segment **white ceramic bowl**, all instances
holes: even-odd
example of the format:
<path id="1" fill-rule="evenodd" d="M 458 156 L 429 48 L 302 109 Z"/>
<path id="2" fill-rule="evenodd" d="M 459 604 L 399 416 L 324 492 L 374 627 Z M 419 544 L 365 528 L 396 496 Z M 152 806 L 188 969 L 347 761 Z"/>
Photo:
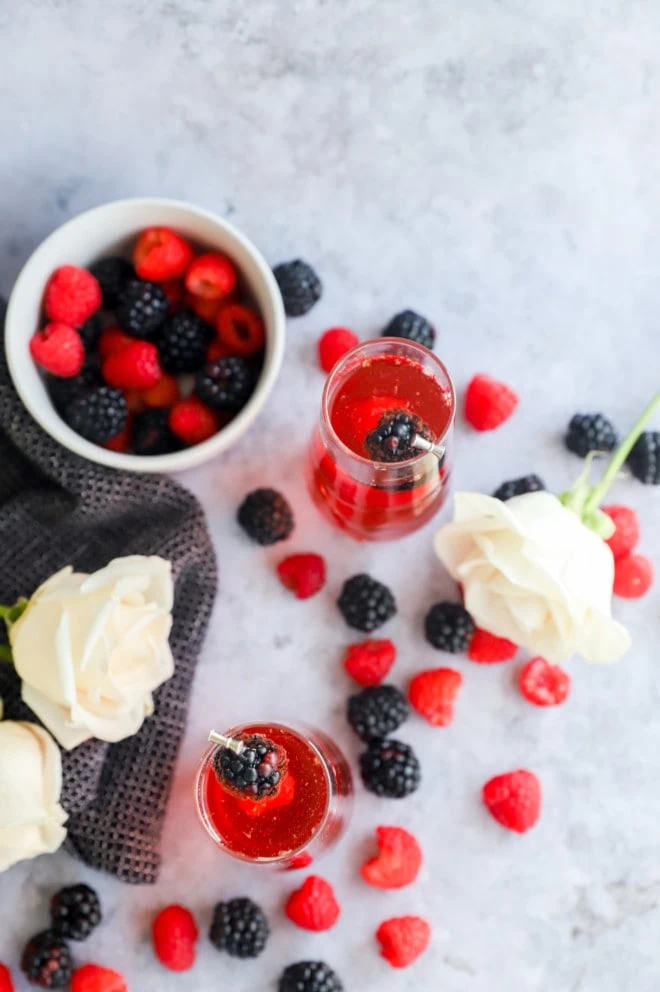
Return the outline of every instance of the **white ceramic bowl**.
<path id="1" fill-rule="evenodd" d="M 9 299 L 5 328 L 5 346 L 10 374 L 21 400 L 37 422 L 58 442 L 79 455 L 106 466 L 137 472 L 175 472 L 201 464 L 229 448 L 249 427 L 263 407 L 275 383 L 283 358 L 285 338 L 285 317 L 280 293 L 270 268 L 254 245 L 232 225 L 217 215 L 184 202 L 158 198 L 137 198 L 112 202 L 92 209 L 65 223 L 44 240 L 24 265 Z M 234 260 L 261 311 L 266 327 L 266 345 L 263 369 L 254 393 L 245 408 L 217 434 L 205 442 L 175 453 L 150 457 L 113 452 L 92 443 L 75 433 L 59 416 L 52 404 L 40 374 L 29 353 L 29 340 L 38 327 L 45 286 L 52 272 L 65 263 L 86 267 L 106 254 L 128 253 L 139 232 L 152 225 L 168 226 L 206 248 L 223 251 Z"/>

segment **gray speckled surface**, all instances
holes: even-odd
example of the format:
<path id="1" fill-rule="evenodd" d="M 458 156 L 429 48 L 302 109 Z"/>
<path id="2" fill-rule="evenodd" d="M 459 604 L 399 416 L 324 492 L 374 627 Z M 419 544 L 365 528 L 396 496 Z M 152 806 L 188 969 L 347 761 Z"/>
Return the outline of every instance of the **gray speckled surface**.
<path id="1" fill-rule="evenodd" d="M 403 305 L 431 314 L 440 329 L 438 349 L 460 386 L 482 368 L 515 384 L 523 399 L 515 420 L 490 438 L 458 428 L 456 477 L 459 486 L 492 489 L 504 479 L 534 469 L 559 490 L 579 469 L 557 438 L 575 409 L 603 409 L 625 427 L 658 385 L 660 294 L 660 69 L 660 8 L 655 0 L 521 1 L 266 0 L 258 4 L 196 0 L 117 0 L 112 4 L 34 0 L 0 8 L 0 99 L 4 143 L 0 163 L 0 287 L 6 291 L 33 246 L 59 222 L 92 204 L 131 194 L 162 194 L 191 199 L 233 218 L 275 263 L 300 252 L 316 265 L 327 286 L 323 301 L 307 318 L 291 323 L 286 366 L 266 415 L 231 455 L 184 478 L 204 502 L 220 557 L 221 591 L 197 680 L 192 715 L 165 832 L 166 866 L 158 888 L 138 891 L 92 875 L 63 854 L 14 869 L 0 879 L 0 957 L 14 964 L 19 943 L 44 921 L 44 902 L 57 883 L 89 877 L 102 891 L 109 923 L 76 954 L 125 969 L 132 991 L 269 992 L 282 965 L 301 957 L 324 957 L 337 968 L 350 992 L 548 992 L 655 992 L 660 966 L 659 609 L 656 589 L 639 603 L 616 603 L 616 614 L 633 630 L 634 648 L 618 667 L 573 666 L 574 696 L 557 712 L 532 711 L 513 688 L 515 665 L 480 668 L 459 660 L 466 681 L 454 726 L 437 732 L 411 720 L 405 738 L 430 751 L 424 789 L 406 804 L 384 804 L 360 794 L 352 833 L 320 869 L 335 884 L 345 910 L 338 928 L 321 936 L 295 931 L 280 912 L 294 877 L 263 874 L 222 860 L 196 826 L 190 797 L 191 777 L 207 726 L 258 716 L 292 717 L 303 710 L 355 752 L 341 718 L 348 686 L 337 660 L 346 637 L 331 601 L 344 577 L 365 567 L 394 586 L 402 608 L 388 629 L 400 647 L 396 681 L 438 660 L 418 633 L 424 606 L 449 587 L 429 549 L 433 527 L 395 547 L 361 547 L 335 536 L 316 516 L 301 488 L 301 453 L 323 386 L 313 361 L 317 332 L 331 323 L 348 323 L 366 337 Z M 214 901 L 243 892 L 260 899 L 272 916 L 274 937 L 260 962 L 232 966 L 204 941 L 194 973 L 166 976 L 154 962 L 145 936 L 154 908 L 176 898 L 195 907 L 205 930 Z M 296 504 L 300 523 L 292 547 L 325 551 L 330 565 L 329 593 L 303 605 L 284 595 L 265 564 L 279 556 L 247 545 L 232 520 L 242 492 L 261 479 L 282 487 Z M 383 821 L 410 825 L 428 852 L 422 880 L 412 889 L 381 895 L 354 880 L 370 831 Z M 523 764 L 538 770 L 545 788 L 545 811 L 539 828 L 522 838 L 501 831 L 479 807 L 479 788 L 491 774 Z M 395 973 L 378 959 L 371 933 L 384 915 L 426 913 L 435 928 L 432 947 L 411 971 Z M 640 509 L 644 549 L 659 565 L 660 494 L 623 480 L 614 495 Z"/>

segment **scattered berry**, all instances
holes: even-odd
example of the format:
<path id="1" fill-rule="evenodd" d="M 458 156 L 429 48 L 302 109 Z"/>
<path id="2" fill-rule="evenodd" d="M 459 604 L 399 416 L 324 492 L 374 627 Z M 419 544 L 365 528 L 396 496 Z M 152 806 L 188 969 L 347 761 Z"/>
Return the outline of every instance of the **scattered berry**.
<path id="1" fill-rule="evenodd" d="M 198 297 L 209 300 L 219 300 L 229 295 L 234 290 L 237 280 L 237 273 L 234 265 L 228 257 L 218 252 L 207 252 L 197 257 L 190 265 L 185 276 L 185 284 L 188 291 Z"/>
<path id="2" fill-rule="evenodd" d="M 65 378 L 73 378 L 79 374 L 85 362 L 85 349 L 79 333 L 71 327 L 61 323 L 49 323 L 31 338 L 29 346 L 31 355 L 34 361 L 53 375 Z"/>
<path id="3" fill-rule="evenodd" d="M 640 481 L 645 484 L 660 485 L 660 432 L 644 432 L 640 436 L 628 457 L 627 462 L 634 476 Z"/>
<path id="4" fill-rule="evenodd" d="M 514 657 L 518 649 L 517 645 L 505 638 L 499 637 L 484 630 L 477 628 L 470 642 L 467 654 L 469 659 L 477 663 L 488 664 L 506 662 Z"/>
<path id="5" fill-rule="evenodd" d="M 270 932 L 267 920 L 261 908 L 249 898 L 236 898 L 224 903 L 218 903 L 215 908 L 210 933 L 210 940 L 217 950 L 226 952 L 232 956 L 244 959 L 258 957 L 265 948 Z"/>
<path id="6" fill-rule="evenodd" d="M 444 601 L 433 605 L 427 614 L 425 620 L 425 632 L 426 638 L 431 645 L 437 649 L 452 653 L 462 653 L 466 652 L 475 632 L 476 628 L 473 620 L 469 613 L 461 604 Z"/>
<path id="7" fill-rule="evenodd" d="M 301 316 L 307 313 L 322 296 L 322 283 L 312 267 L 301 259 L 297 259 L 286 263 L 281 263 L 274 268 L 273 273 L 279 287 L 282 297 L 285 311 L 288 316 Z"/>
<path id="8" fill-rule="evenodd" d="M 128 992 L 128 988 L 123 977 L 119 972 L 90 963 L 83 966 L 74 972 L 71 983 L 71 992 Z"/>
<path id="9" fill-rule="evenodd" d="M 323 962 L 313 961 L 302 961 L 289 966 L 285 969 L 280 978 L 277 992 L 344 992 L 344 986 L 335 972 Z"/>
<path id="10" fill-rule="evenodd" d="M 135 338 L 127 334 L 119 326 L 111 326 L 103 329 L 100 336 L 98 344 L 98 353 L 103 360 L 113 354 L 120 352 L 126 347 L 134 342 Z"/>
<path id="11" fill-rule="evenodd" d="M 166 454 L 180 450 L 181 442 L 169 427 L 170 410 L 163 408 L 147 409 L 144 413 L 135 416 L 132 429 L 132 446 L 135 454 L 146 456 L 152 456 Z"/>
<path id="12" fill-rule="evenodd" d="M 290 858 L 286 865 L 285 870 L 290 871 L 305 869 L 311 865 L 314 859 L 308 851 L 302 851 Z"/>
<path id="13" fill-rule="evenodd" d="M 160 408 L 172 406 L 180 397 L 179 386 L 176 378 L 168 373 L 161 373 L 161 377 L 156 384 L 142 391 L 142 400 L 146 408 Z"/>
<path id="14" fill-rule="evenodd" d="M 101 259 L 89 267 L 89 271 L 97 280 L 101 289 L 103 306 L 107 309 L 114 310 L 118 304 L 126 284 L 135 278 L 133 269 L 129 262 L 118 256 L 114 256 Z"/>
<path id="15" fill-rule="evenodd" d="M 654 573 L 652 563 L 644 556 L 637 554 L 629 554 L 619 558 L 615 562 L 613 589 L 614 594 L 622 598 L 631 599 L 641 598 L 653 585 Z"/>
<path id="16" fill-rule="evenodd" d="M 258 543 L 265 546 L 271 545 L 288 538 L 294 529 L 294 518 L 292 510 L 284 496 L 275 490 L 267 488 L 260 488 L 248 494 L 245 498 L 238 511 L 238 521 L 240 525 L 249 536 Z"/>
<path id="17" fill-rule="evenodd" d="M 396 658 L 396 648 L 391 640 L 383 639 L 374 639 L 348 645 L 344 659 L 344 667 L 349 676 L 362 686 L 369 686 L 376 685 L 382 682 L 389 672 Z"/>
<path id="18" fill-rule="evenodd" d="M 159 362 L 158 350 L 154 344 L 143 340 L 134 340 L 122 350 L 108 356 L 103 362 L 102 371 L 105 381 L 114 388 L 127 389 L 146 389 L 157 384 L 162 374 Z"/>
<path id="19" fill-rule="evenodd" d="M 244 358 L 231 356 L 208 362 L 197 372 L 195 389 L 200 398 L 214 409 L 230 412 L 238 412 L 246 405 L 254 390 L 255 382 L 252 370 Z"/>
<path id="20" fill-rule="evenodd" d="M 339 327 L 334 327 L 325 331 L 319 340 L 318 349 L 319 363 L 323 371 L 329 373 L 340 358 L 359 344 L 359 338 L 350 329 Z"/>
<path id="21" fill-rule="evenodd" d="M 103 328 L 103 321 L 100 313 L 97 312 L 90 317 L 78 328 L 78 332 L 85 348 L 86 352 L 92 352 L 96 347 Z"/>
<path id="22" fill-rule="evenodd" d="M 454 705 L 456 697 L 462 684 L 462 675 L 457 671 L 447 668 L 439 668 L 420 672 L 414 676 L 409 686 L 409 701 L 413 708 L 433 726 L 447 726 L 452 722 L 454 714 Z"/>
<path id="23" fill-rule="evenodd" d="M 565 701 L 569 694 L 570 688 L 570 675 L 559 666 L 550 664 L 545 658 L 535 657 L 526 663 L 520 674 L 520 688 L 523 696 L 530 702 L 538 706 L 552 706 L 559 705 Z"/>
<path id="24" fill-rule="evenodd" d="M 618 559 L 634 550 L 640 538 L 640 527 L 638 517 L 634 509 L 621 505 L 613 505 L 601 508 L 612 520 L 615 525 L 615 532 L 606 542 L 612 551 L 614 558 Z"/>
<path id="25" fill-rule="evenodd" d="M 396 614 L 396 603 L 393 595 L 388 587 L 366 574 L 362 573 L 352 577 L 345 582 L 338 602 L 338 606 L 347 624 L 352 627 L 367 633 L 374 631 Z"/>
<path id="26" fill-rule="evenodd" d="M 285 751 L 269 739 L 258 735 L 247 736 L 240 733 L 237 738 L 245 743 L 244 750 L 239 754 L 225 747 L 218 747 L 214 755 L 213 764 L 216 777 L 229 792 L 242 798 L 248 798 L 254 801 L 270 798 L 277 795 L 287 771 L 287 757 Z"/>
<path id="27" fill-rule="evenodd" d="M 306 599 L 312 597 L 322 589 L 326 580 L 326 564 L 324 558 L 317 554 L 310 553 L 291 555 L 280 562 L 277 568 L 277 573 L 283 585 L 294 592 L 298 599 Z"/>
<path id="28" fill-rule="evenodd" d="M 167 227 L 151 227 L 143 231 L 136 242 L 133 252 L 133 261 L 137 275 L 142 279 L 157 282 L 168 280 L 176 280 L 182 277 L 194 257 L 193 248 L 182 237 Z"/>
<path id="29" fill-rule="evenodd" d="M 361 868 L 361 877 L 369 884 L 380 889 L 398 889 L 412 884 L 418 876 L 422 862 L 422 851 L 415 837 L 403 828 L 381 826 L 376 829 L 376 835 L 379 853 L 367 861 Z"/>
<path id="30" fill-rule="evenodd" d="M 73 328 L 79 327 L 102 306 L 102 293 L 98 280 L 88 271 L 73 265 L 65 265 L 55 270 L 47 285 L 45 295 L 45 311 L 50 321 L 59 324 L 65 324 Z"/>
<path id="31" fill-rule="evenodd" d="M 101 921 L 102 917 L 100 901 L 96 892 L 86 884 L 80 884 L 64 888 L 54 895 L 50 905 L 52 930 L 62 937 L 75 940 L 85 940 Z"/>
<path id="32" fill-rule="evenodd" d="M 306 879 L 301 888 L 293 892 L 286 903 L 285 911 L 288 918 L 300 928 L 318 932 L 331 929 L 336 923 L 340 914 L 340 906 L 336 899 L 332 886 L 325 880 L 319 876 L 311 875 Z"/>
<path id="33" fill-rule="evenodd" d="M 72 962 L 70 950 L 65 940 L 50 930 L 46 930 L 34 935 L 27 944 L 23 952 L 21 962 L 21 968 L 30 984 L 35 985 L 48 989 L 60 989 L 68 986 L 72 973 Z"/>
<path id="34" fill-rule="evenodd" d="M 510 387 L 486 374 L 477 374 L 470 382 L 467 388 L 465 399 L 465 417 L 469 424 L 479 431 L 489 431 L 497 428 L 511 417 L 518 404 L 518 396 Z"/>
<path id="35" fill-rule="evenodd" d="M 395 409 L 386 412 L 380 419 L 375 429 L 367 434 L 365 440 L 365 446 L 369 455 L 374 461 L 389 462 L 397 462 L 407 460 L 420 454 L 419 449 L 413 447 L 412 443 L 416 436 L 420 435 L 427 440 L 434 441 L 433 433 L 427 424 L 419 417 L 402 409 Z"/>
<path id="36" fill-rule="evenodd" d="M 121 391 L 107 386 L 102 386 L 93 389 L 75 398 L 67 404 L 62 413 L 63 418 L 70 427 L 84 438 L 98 444 L 104 444 L 125 429 L 128 413 L 125 397 Z"/>
<path id="37" fill-rule="evenodd" d="M 526 476 L 505 482 L 493 493 L 494 497 L 503 501 L 506 501 L 514 497 L 526 494 L 533 492 L 542 491 L 546 488 L 542 480 L 535 474 L 531 474 Z"/>
<path id="38" fill-rule="evenodd" d="M 204 365 L 208 346 L 213 336 L 213 329 L 199 317 L 190 311 L 183 311 L 168 318 L 160 330 L 158 337 L 158 347 L 161 363 L 164 370 L 170 373 L 182 373 L 195 372 Z"/>
<path id="39" fill-rule="evenodd" d="M 541 788 L 539 780 L 535 774 L 526 770 L 519 770 L 494 777 L 483 786 L 483 802 L 495 820 L 507 829 L 523 834 L 537 823 L 541 809 Z"/>
<path id="40" fill-rule="evenodd" d="M 11 973 L 6 965 L 0 963 L 0 992 L 14 992 L 14 988 Z"/>
<path id="41" fill-rule="evenodd" d="M 191 912 L 183 906 L 174 904 L 167 907 L 158 914 L 152 923 L 152 938 L 155 954 L 162 965 L 172 971 L 179 972 L 189 970 L 194 965 L 196 954 L 196 944 L 199 934 L 195 920 Z"/>
<path id="42" fill-rule="evenodd" d="M 363 782 L 367 789 L 380 797 L 393 798 L 403 798 L 412 793 L 418 788 L 421 780 L 421 768 L 417 757 L 411 746 L 393 739 L 371 741 L 366 750 L 360 757 L 360 769 Z"/>
<path id="43" fill-rule="evenodd" d="M 221 308 L 216 319 L 216 329 L 219 340 L 232 354 L 247 357 L 257 354 L 264 347 L 266 334 L 265 324 L 258 312 L 251 308 L 239 303 L 233 303 Z"/>
<path id="44" fill-rule="evenodd" d="M 381 946 L 381 955 L 393 968 L 405 968 L 412 964 L 427 948 L 431 938 L 431 929 L 427 921 L 420 917 L 414 916 L 405 916 L 387 920 L 380 925 L 376 933 L 376 937 Z"/>
<path id="45" fill-rule="evenodd" d="M 214 412 L 210 409 L 196 397 L 191 397 L 177 401 L 171 409 L 169 415 L 168 424 L 172 433 L 187 445 L 195 445 L 206 441 L 216 433 L 218 428 L 218 423 Z"/>
<path id="46" fill-rule="evenodd" d="M 436 330 L 426 318 L 412 310 L 408 309 L 395 315 L 382 332 L 382 337 L 397 337 L 409 340 L 424 346 L 429 349 L 433 349 L 436 337 Z"/>
<path id="47" fill-rule="evenodd" d="M 593 451 L 602 452 L 612 452 L 617 445 L 618 441 L 616 432 L 611 423 L 601 414 L 575 414 L 570 421 L 565 439 L 565 444 L 568 449 L 583 458 Z"/>
<path id="48" fill-rule="evenodd" d="M 409 705 L 404 695 L 393 685 L 378 685 L 365 688 L 359 693 L 349 697 L 347 705 L 347 718 L 349 723 L 361 739 L 366 742 L 383 738 L 397 729 L 409 717 Z"/>
<path id="49" fill-rule="evenodd" d="M 138 338 L 152 338 L 160 328 L 167 316 L 169 308 L 169 301 L 164 291 L 157 283 L 138 280 L 133 279 L 125 284 L 116 308 L 116 315 L 118 323 L 125 332 Z"/>

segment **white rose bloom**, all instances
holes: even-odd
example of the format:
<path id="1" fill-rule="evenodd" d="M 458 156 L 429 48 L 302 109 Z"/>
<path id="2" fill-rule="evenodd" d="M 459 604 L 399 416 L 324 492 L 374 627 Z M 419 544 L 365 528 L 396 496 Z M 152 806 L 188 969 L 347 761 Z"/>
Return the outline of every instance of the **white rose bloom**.
<path id="1" fill-rule="evenodd" d="M 16 670 L 23 681 L 22 698 L 64 748 L 71 749 L 92 737 L 113 743 L 135 734 L 153 710 L 152 692 L 173 674 L 174 666 L 169 641 L 173 592 L 170 563 L 159 557 L 134 556 L 115 559 L 106 567 L 91 575 L 75 573 L 68 566 L 45 582 L 33 595 L 21 617 L 11 626 L 10 641 Z"/>
<path id="2" fill-rule="evenodd" d="M 0 873 L 17 862 L 57 850 L 66 837 L 65 822 L 67 817 L 59 803 L 62 779 L 60 750 L 46 730 L 32 723 L 5 721 L 0 723 Z"/>
<path id="3" fill-rule="evenodd" d="M 455 498 L 455 519 L 436 534 L 435 550 L 451 574 L 463 587 L 465 605 L 479 627 L 506 638 L 556 664 L 565 661 L 577 652 L 590 661 L 614 661 L 629 648 L 630 639 L 625 629 L 610 618 L 614 565 L 610 548 L 555 496 L 545 492 L 535 492 L 504 501 L 477 493 L 458 493 Z"/>

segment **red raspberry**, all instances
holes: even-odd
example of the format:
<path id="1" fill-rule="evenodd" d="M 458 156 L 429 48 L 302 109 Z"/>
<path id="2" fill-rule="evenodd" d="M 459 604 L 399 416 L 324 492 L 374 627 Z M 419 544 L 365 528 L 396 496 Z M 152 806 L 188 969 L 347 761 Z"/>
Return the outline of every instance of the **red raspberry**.
<path id="1" fill-rule="evenodd" d="M 218 422 L 214 412 L 197 398 L 193 396 L 186 399 L 180 400 L 172 407 L 169 418 L 169 426 L 173 433 L 188 445 L 194 445 L 207 440 L 217 432 Z"/>
<path id="2" fill-rule="evenodd" d="M 260 315 L 256 310 L 238 303 L 233 303 L 221 308 L 217 314 L 216 325 L 217 334 L 220 341 L 228 350 L 230 354 L 246 357 L 254 355 L 263 348 L 265 341 L 265 325 Z"/>
<path id="3" fill-rule="evenodd" d="M 228 357 L 230 354 L 229 349 L 216 338 L 211 341 L 207 350 L 207 361 L 213 361 L 220 358 Z"/>
<path id="4" fill-rule="evenodd" d="M 227 256 L 218 252 L 208 252 L 195 258 L 188 268 L 185 277 L 185 282 L 187 290 L 196 296 L 209 300 L 220 300 L 232 292 L 236 286 L 237 274 L 233 263 Z"/>
<path id="5" fill-rule="evenodd" d="M 415 837 L 403 828 L 379 826 L 376 831 L 379 854 L 366 862 L 361 869 L 362 878 L 372 886 L 384 889 L 393 889 L 402 888 L 414 882 L 420 871 L 422 860 L 422 851 Z"/>
<path id="6" fill-rule="evenodd" d="M 162 373 L 161 377 L 157 383 L 149 388 L 142 391 L 142 399 L 145 407 L 152 408 L 162 408 L 172 406 L 180 397 L 179 386 L 176 378 L 168 373 Z"/>
<path id="7" fill-rule="evenodd" d="M 331 885 L 325 880 L 318 876 L 311 875 L 306 879 L 301 888 L 293 892 L 287 901 L 285 909 L 286 914 L 291 921 L 301 928 L 312 931 L 323 931 L 331 929 L 336 923 L 340 914 L 340 907 L 336 899 Z"/>
<path id="8" fill-rule="evenodd" d="M 74 971 L 71 982 L 71 992 L 128 992 L 128 988 L 122 975 L 116 971 L 89 963 Z"/>
<path id="9" fill-rule="evenodd" d="M 179 304 L 183 300 L 185 289 L 182 279 L 173 279 L 160 282 L 160 286 L 167 298 L 169 303 L 169 313 L 175 312 Z"/>
<path id="10" fill-rule="evenodd" d="M 137 274 L 141 279 L 159 282 L 179 279 L 184 275 L 194 256 L 194 252 L 190 244 L 179 235 L 167 227 L 151 227 L 142 232 L 135 245 L 133 253 L 133 262 Z"/>
<path id="11" fill-rule="evenodd" d="M 290 555 L 281 561 L 277 567 L 277 573 L 283 585 L 294 592 L 297 598 L 302 599 L 310 598 L 322 589 L 326 580 L 326 563 L 322 556 L 312 553 Z"/>
<path id="12" fill-rule="evenodd" d="M 454 703 L 463 680 L 459 672 L 449 668 L 438 668 L 420 672 L 411 681 L 409 688 L 409 701 L 415 710 L 434 726 L 447 726 L 452 722 L 454 714 Z"/>
<path id="13" fill-rule="evenodd" d="M 227 301 L 222 299 L 207 299 L 201 296 L 196 296 L 192 293 L 186 292 L 184 296 L 184 301 L 185 305 L 205 321 L 214 326 L 221 306 Z"/>
<path id="14" fill-rule="evenodd" d="M 525 770 L 519 770 L 494 777 L 484 785 L 482 793 L 484 803 L 495 820 L 507 829 L 523 834 L 537 823 L 541 809 L 541 786 L 538 777 L 532 772 Z"/>
<path id="15" fill-rule="evenodd" d="M 110 386 L 121 389 L 146 389 L 156 384 L 163 374 L 160 367 L 157 347 L 152 343 L 141 340 L 134 340 L 122 350 L 108 356 L 104 361 L 102 367 L 103 377 Z"/>
<path id="16" fill-rule="evenodd" d="M 12 980 L 11 974 L 7 966 L 1 963 L 0 962 L 0 992 L 14 992 L 14 986 Z"/>
<path id="17" fill-rule="evenodd" d="M 344 659 L 344 667 L 349 676 L 362 686 L 370 686 L 380 684 L 387 675 L 392 667 L 396 658 L 396 648 L 392 641 L 387 639 L 371 639 L 348 645 Z"/>
<path id="18" fill-rule="evenodd" d="M 152 937 L 155 954 L 161 963 L 167 968 L 173 971 L 184 971 L 190 969 L 195 961 L 195 947 L 199 934 L 195 920 L 191 912 L 183 906 L 177 905 L 171 905 L 160 912 L 155 919 L 152 926 Z"/>
<path id="19" fill-rule="evenodd" d="M 265 813 L 289 805 L 295 797 L 296 791 L 296 780 L 289 770 L 284 778 L 278 791 L 275 796 L 264 799 L 257 802 L 251 799 L 237 799 L 237 802 L 240 807 L 248 816 L 255 817 L 259 817 Z"/>
<path id="20" fill-rule="evenodd" d="M 613 590 L 614 594 L 622 598 L 631 599 L 641 598 L 653 585 L 654 571 L 652 563 L 644 556 L 637 554 L 629 554 L 619 558 L 615 562 Z"/>
<path id="21" fill-rule="evenodd" d="M 47 285 L 45 293 L 45 310 L 48 317 L 53 322 L 66 324 L 71 327 L 79 327 L 102 306 L 102 291 L 97 279 L 87 270 L 71 265 L 65 265 L 54 271 Z"/>
<path id="22" fill-rule="evenodd" d="M 570 675 L 557 665 L 552 665 L 545 659 L 541 657 L 534 657 L 524 667 L 520 675 L 520 688 L 523 695 L 530 702 L 538 706 L 551 706 L 558 705 L 564 702 L 568 696 L 570 689 Z"/>
<path id="23" fill-rule="evenodd" d="M 617 559 L 633 551 L 640 538 L 640 527 L 638 517 L 634 510 L 622 505 L 613 505 L 601 508 L 613 521 L 616 528 L 614 533 L 606 542 L 612 551 L 614 558 Z"/>
<path id="24" fill-rule="evenodd" d="M 102 360 L 122 350 L 126 347 L 134 342 L 136 339 L 128 335 L 118 326 L 111 326 L 103 329 L 100 336 L 98 344 L 98 351 Z"/>
<path id="25" fill-rule="evenodd" d="M 329 373 L 340 358 L 349 351 L 358 345 L 359 339 L 351 330 L 341 327 L 334 327 L 325 331 L 319 340 L 318 347 L 319 362 L 322 370 Z"/>
<path id="26" fill-rule="evenodd" d="M 85 352 L 83 343 L 78 331 L 69 326 L 59 323 L 50 323 L 32 337 L 29 345 L 31 356 L 37 364 L 54 375 L 66 378 L 74 377 L 81 371 L 85 358 Z"/>
<path id="27" fill-rule="evenodd" d="M 513 658 L 517 651 L 517 645 L 505 638 L 498 637 L 484 630 L 477 628 L 471 640 L 467 653 L 470 660 L 479 663 L 487 664 L 504 662 Z"/>
<path id="28" fill-rule="evenodd" d="M 477 431 L 487 431 L 495 429 L 505 422 L 512 415 L 518 404 L 518 396 L 510 387 L 486 374 L 478 374 L 472 379 L 467 388 L 465 399 L 465 418 Z"/>
<path id="29" fill-rule="evenodd" d="M 431 935 L 431 928 L 427 921 L 420 917 L 414 916 L 405 916 L 384 921 L 379 927 L 376 933 L 376 937 L 381 946 L 381 955 L 393 968 L 404 968 L 412 964 L 426 949 L 429 943 Z"/>
<path id="30" fill-rule="evenodd" d="M 307 851 L 302 851 L 292 857 L 286 864 L 285 870 L 290 871 L 304 869 L 310 866 L 313 862 L 313 856 Z"/>
<path id="31" fill-rule="evenodd" d="M 124 390 L 124 395 L 129 412 L 136 414 L 143 413 L 145 408 L 142 391 L 137 389 Z"/>

